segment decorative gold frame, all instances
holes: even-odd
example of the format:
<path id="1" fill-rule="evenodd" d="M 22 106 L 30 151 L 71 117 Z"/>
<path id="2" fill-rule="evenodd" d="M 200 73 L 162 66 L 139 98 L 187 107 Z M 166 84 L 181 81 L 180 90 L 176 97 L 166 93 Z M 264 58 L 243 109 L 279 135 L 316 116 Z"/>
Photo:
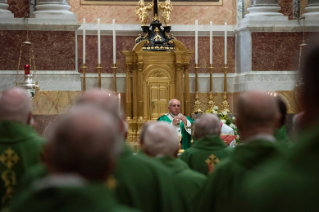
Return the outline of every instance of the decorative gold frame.
<path id="1" fill-rule="evenodd" d="M 120 5 L 135 6 L 137 5 L 137 1 L 132 1 L 126 2 L 118 1 L 118 2 L 103 0 L 99 1 L 95 1 L 81 0 L 81 4 L 84 5 L 115 5 L 113 6 Z M 172 2 L 174 6 L 222 6 L 223 4 L 223 0 L 219 0 L 218 2 L 203 2 L 194 0 L 193 2 L 181 2 L 183 1 L 176 2 Z"/>

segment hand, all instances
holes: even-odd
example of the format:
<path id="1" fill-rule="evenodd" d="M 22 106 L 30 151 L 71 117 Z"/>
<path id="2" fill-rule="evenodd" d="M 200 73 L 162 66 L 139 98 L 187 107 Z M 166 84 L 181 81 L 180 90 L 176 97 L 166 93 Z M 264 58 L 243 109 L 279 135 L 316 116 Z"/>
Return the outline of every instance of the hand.
<path id="1" fill-rule="evenodd" d="M 187 118 L 184 116 L 179 116 L 180 120 L 182 120 L 182 121 L 185 127 L 186 125 L 187 127 Z"/>
<path id="2" fill-rule="evenodd" d="M 179 125 L 180 123 L 180 117 L 175 117 L 173 120 L 173 125 Z"/>

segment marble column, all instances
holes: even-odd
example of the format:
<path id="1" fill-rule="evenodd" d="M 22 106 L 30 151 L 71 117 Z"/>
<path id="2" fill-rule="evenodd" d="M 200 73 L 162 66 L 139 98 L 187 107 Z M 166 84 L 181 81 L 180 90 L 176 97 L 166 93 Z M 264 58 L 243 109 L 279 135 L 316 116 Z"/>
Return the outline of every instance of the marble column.
<path id="1" fill-rule="evenodd" d="M 246 17 L 250 17 L 269 16 L 283 16 L 283 14 L 278 12 L 282 9 L 281 8 L 278 4 L 278 0 L 251 0 L 251 4 L 249 8 L 247 9 L 249 13 L 244 16 Z"/>
<path id="2" fill-rule="evenodd" d="M 35 18 L 39 18 L 58 19 L 76 19 L 76 18 L 73 12 L 69 11 L 71 7 L 67 2 L 67 0 L 38 0 L 38 3 L 36 7 L 37 11 L 34 12 L 34 13 Z"/>
<path id="3" fill-rule="evenodd" d="M 10 11 L 8 9 L 9 5 L 7 4 L 7 0 L 0 0 L 0 18 L 13 18 L 14 16 L 14 14 Z"/>
<path id="4" fill-rule="evenodd" d="M 305 9 L 304 17 L 307 19 L 314 19 L 319 20 L 319 0 L 308 0 L 308 4 L 306 8 Z"/>

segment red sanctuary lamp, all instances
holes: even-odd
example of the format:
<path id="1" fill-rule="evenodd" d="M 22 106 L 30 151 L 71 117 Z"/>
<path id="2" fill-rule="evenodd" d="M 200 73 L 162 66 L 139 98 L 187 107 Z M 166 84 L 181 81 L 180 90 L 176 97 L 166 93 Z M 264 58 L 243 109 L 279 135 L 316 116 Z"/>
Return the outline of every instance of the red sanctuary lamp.
<path id="1" fill-rule="evenodd" d="M 30 75 L 30 65 L 28 64 L 27 63 L 24 67 L 25 76 L 26 75 Z"/>

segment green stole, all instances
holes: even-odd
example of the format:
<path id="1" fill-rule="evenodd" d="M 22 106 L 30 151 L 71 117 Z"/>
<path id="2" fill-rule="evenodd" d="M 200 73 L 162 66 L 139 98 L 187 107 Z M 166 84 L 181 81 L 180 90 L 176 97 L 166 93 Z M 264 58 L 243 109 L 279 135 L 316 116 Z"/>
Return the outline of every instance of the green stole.
<path id="1" fill-rule="evenodd" d="M 192 146 L 191 139 L 191 135 L 185 130 L 183 122 L 181 122 L 180 126 L 182 138 L 181 143 L 181 148 L 183 149 L 187 149 L 191 147 Z M 165 115 L 158 118 L 157 121 L 164 121 L 170 123 L 172 122 L 168 116 L 166 115 Z M 187 120 L 192 123 L 194 120 L 191 118 L 187 116 L 186 115 Z"/>

